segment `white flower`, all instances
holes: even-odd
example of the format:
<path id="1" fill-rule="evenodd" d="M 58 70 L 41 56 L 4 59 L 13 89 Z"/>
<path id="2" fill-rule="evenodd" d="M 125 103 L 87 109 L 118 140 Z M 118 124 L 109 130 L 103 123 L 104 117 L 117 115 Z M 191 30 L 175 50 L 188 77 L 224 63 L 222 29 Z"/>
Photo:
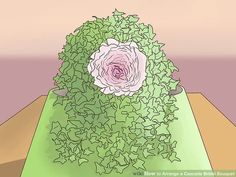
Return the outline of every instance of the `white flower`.
<path id="1" fill-rule="evenodd" d="M 145 55 L 139 51 L 138 46 L 133 42 L 120 43 L 113 39 L 108 39 L 107 42 L 102 44 L 99 50 L 92 54 L 90 62 L 88 66 L 88 70 L 91 75 L 95 78 L 94 84 L 100 87 L 102 92 L 106 94 L 110 94 L 114 93 L 116 96 L 125 95 L 132 95 L 140 89 L 146 76 L 145 67 L 146 69 L 146 61 L 147 59 Z"/>

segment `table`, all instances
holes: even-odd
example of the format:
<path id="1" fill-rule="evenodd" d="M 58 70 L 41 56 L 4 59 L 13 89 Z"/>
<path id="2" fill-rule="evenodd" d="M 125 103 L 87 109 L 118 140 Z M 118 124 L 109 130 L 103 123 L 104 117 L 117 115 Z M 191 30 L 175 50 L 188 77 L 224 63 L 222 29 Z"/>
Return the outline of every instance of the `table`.
<path id="1" fill-rule="evenodd" d="M 236 140 L 236 129 L 235 125 L 220 112 L 203 94 L 199 93 L 188 93 L 188 98 L 192 108 L 197 124 L 213 169 L 216 170 L 229 170 L 236 169 Z M 48 96 L 40 96 L 35 100 L 27 106 L 17 113 L 11 118 L 7 121 L 0 125 L 0 176 L 4 175 L 5 176 L 15 177 L 19 177 L 21 173 L 27 153 L 31 143 L 42 110 L 47 97 Z"/>

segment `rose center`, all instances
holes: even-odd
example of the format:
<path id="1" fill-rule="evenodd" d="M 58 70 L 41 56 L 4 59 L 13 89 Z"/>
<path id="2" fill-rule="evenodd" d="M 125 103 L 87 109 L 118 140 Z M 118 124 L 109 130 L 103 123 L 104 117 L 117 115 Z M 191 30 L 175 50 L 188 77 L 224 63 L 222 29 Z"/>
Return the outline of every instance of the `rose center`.
<path id="1" fill-rule="evenodd" d="M 123 79 L 124 74 L 124 70 L 119 66 L 118 65 L 114 65 L 112 69 L 112 73 L 113 77 L 115 77 L 117 79 Z"/>

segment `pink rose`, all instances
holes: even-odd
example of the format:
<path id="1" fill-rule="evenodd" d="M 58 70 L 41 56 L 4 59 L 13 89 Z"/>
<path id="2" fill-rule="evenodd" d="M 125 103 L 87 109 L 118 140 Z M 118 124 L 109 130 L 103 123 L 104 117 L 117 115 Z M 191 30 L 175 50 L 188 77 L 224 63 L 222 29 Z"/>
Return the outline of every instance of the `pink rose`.
<path id="1" fill-rule="evenodd" d="M 116 96 L 125 95 L 133 95 L 141 87 L 146 76 L 145 67 L 146 69 L 146 61 L 147 59 L 145 55 L 139 51 L 138 46 L 133 42 L 120 43 L 113 39 L 108 39 L 107 42 L 102 44 L 99 50 L 92 54 L 90 62 L 88 66 L 88 70 L 91 75 L 95 78 L 94 84 L 100 87 L 102 92 L 106 94 L 110 94 L 114 93 Z"/>

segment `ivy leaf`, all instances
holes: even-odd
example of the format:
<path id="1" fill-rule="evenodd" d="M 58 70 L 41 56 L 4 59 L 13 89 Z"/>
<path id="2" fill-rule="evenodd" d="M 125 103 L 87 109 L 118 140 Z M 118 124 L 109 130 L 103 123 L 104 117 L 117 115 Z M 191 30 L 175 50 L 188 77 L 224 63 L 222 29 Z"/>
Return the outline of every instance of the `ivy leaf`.
<path id="1" fill-rule="evenodd" d="M 115 117 L 115 114 L 116 112 L 114 108 L 110 106 L 111 107 L 106 108 L 106 113 L 107 117 Z"/>
<path id="2" fill-rule="evenodd" d="M 180 109 L 176 106 L 175 105 L 171 105 L 169 108 L 171 112 L 172 113 Z"/>
<path id="3" fill-rule="evenodd" d="M 82 158 L 78 160 L 78 164 L 81 165 L 84 163 L 88 162 L 88 160 L 83 158 Z"/>
<path id="4" fill-rule="evenodd" d="M 176 161 L 180 162 L 181 160 L 177 157 L 177 153 L 175 152 L 171 152 L 173 153 L 169 156 L 169 160 L 172 162 Z"/>
<path id="5" fill-rule="evenodd" d="M 145 122 L 141 123 L 146 127 L 153 125 L 156 125 L 156 123 L 147 118 L 146 117 Z"/>
<path id="6" fill-rule="evenodd" d="M 125 141 L 121 138 L 119 138 L 117 142 L 117 149 L 122 150 L 123 150 L 125 145 Z"/>
<path id="7" fill-rule="evenodd" d="M 153 27 L 150 25 L 148 25 L 148 34 L 149 38 L 153 39 L 155 36 L 156 35 L 153 31 Z"/>
<path id="8" fill-rule="evenodd" d="M 147 151 L 149 150 L 146 148 L 143 150 L 143 154 L 146 159 L 149 155 L 150 156 L 156 155 Z"/>
<path id="9" fill-rule="evenodd" d="M 164 122 L 164 119 L 166 115 L 164 111 L 162 111 L 158 113 L 160 114 L 158 115 L 156 115 L 152 117 L 152 120 L 158 123 Z"/>
<path id="10" fill-rule="evenodd" d="M 132 152 L 137 152 L 137 151 L 139 147 L 135 146 L 132 146 L 131 149 Z"/>
<path id="11" fill-rule="evenodd" d="M 130 23 L 136 23 L 139 19 L 140 18 L 136 15 L 129 15 L 127 18 Z"/>
<path id="12" fill-rule="evenodd" d="M 52 122 L 51 130 L 50 133 L 58 134 L 62 129 L 62 128 L 59 122 L 57 120 L 56 122 Z"/>
<path id="13" fill-rule="evenodd" d="M 88 148 L 84 150 L 84 155 L 89 155 L 93 153 L 93 151 L 92 151 Z"/>
<path id="14" fill-rule="evenodd" d="M 77 144 L 72 142 L 70 142 L 68 146 L 71 150 L 73 153 L 77 148 Z"/>
<path id="15" fill-rule="evenodd" d="M 113 13 L 114 16 L 121 16 L 125 14 L 124 12 L 121 12 L 116 9 L 115 10 Z"/>
<path id="16" fill-rule="evenodd" d="M 70 43 L 73 37 L 74 37 L 72 33 L 70 33 L 70 34 L 66 36 L 66 40 L 69 44 Z"/>
<path id="17" fill-rule="evenodd" d="M 128 167 L 128 165 L 122 165 L 124 166 L 118 165 L 114 167 L 116 168 L 118 173 L 122 174 L 124 170 L 124 169 Z"/>
<path id="18" fill-rule="evenodd" d="M 164 159 L 168 157 L 168 152 L 164 153 L 161 154 Z"/>
<path id="19" fill-rule="evenodd" d="M 171 148 L 174 149 L 176 147 L 177 141 L 175 141 L 171 144 Z"/>
<path id="20" fill-rule="evenodd" d="M 63 164 L 67 161 L 64 156 L 60 153 L 58 158 L 55 159 L 54 162 L 61 162 L 59 163 Z"/>
<path id="21" fill-rule="evenodd" d="M 130 159 L 132 160 L 136 160 L 138 157 L 138 155 L 134 153 L 130 153 L 132 154 L 129 154 Z"/>
<path id="22" fill-rule="evenodd" d="M 119 157 L 115 158 L 117 162 L 121 165 L 122 165 L 122 166 L 127 164 L 125 160 L 125 157 L 121 154 L 120 153 Z"/>
<path id="23" fill-rule="evenodd" d="M 113 146 L 110 150 L 111 154 L 113 154 L 114 155 L 117 151 L 118 150 L 114 147 Z"/>
<path id="24" fill-rule="evenodd" d="M 140 159 L 137 159 L 136 163 L 132 165 L 138 170 L 138 169 L 142 169 L 145 170 L 144 163 L 144 161 Z"/>
<path id="25" fill-rule="evenodd" d="M 121 109 L 118 109 L 116 112 L 116 116 L 115 114 L 116 118 L 116 121 L 123 122 L 125 122 L 127 117 L 127 115 L 123 113 Z"/>
<path id="26" fill-rule="evenodd" d="M 75 117 L 75 111 L 72 109 L 69 110 L 64 112 L 68 115 L 68 118 L 72 118 Z"/>
<path id="27" fill-rule="evenodd" d="M 168 125 L 167 125 L 163 123 L 161 123 L 160 126 L 159 125 L 156 129 L 158 135 L 163 135 L 161 134 L 167 135 L 165 134 L 170 134 L 168 130 Z"/>
<path id="28" fill-rule="evenodd" d="M 93 136 L 90 138 L 90 142 L 93 143 L 97 142 L 97 140 L 95 136 Z"/>
<path id="29" fill-rule="evenodd" d="M 77 128 L 77 125 L 73 123 L 76 121 L 69 120 L 71 121 L 67 121 L 66 129 L 69 130 L 72 128 Z"/>
<path id="30" fill-rule="evenodd" d="M 139 144 L 144 145 L 147 141 L 148 140 L 143 137 L 141 137 L 137 139 L 137 144 Z"/>
<path id="31" fill-rule="evenodd" d="M 96 167 L 96 172 L 100 174 L 100 175 L 104 173 L 105 172 L 105 168 L 101 165 L 97 163 L 95 163 Z"/>
<path id="32" fill-rule="evenodd" d="M 104 157 L 100 163 L 104 168 L 108 167 L 108 165 L 110 162 L 110 157 Z"/>
<path id="33" fill-rule="evenodd" d="M 64 60 L 65 60 L 66 57 L 63 52 L 62 52 L 58 53 L 58 55 L 59 59 Z"/>
<path id="34" fill-rule="evenodd" d="M 65 146 L 63 145 L 56 149 L 57 153 L 58 151 L 60 155 L 61 153 L 61 155 L 65 153 Z"/>
<path id="35" fill-rule="evenodd" d="M 60 96 L 57 96 L 57 97 L 54 103 L 53 102 L 53 106 L 57 105 L 60 104 L 58 105 L 63 105 L 64 98 Z"/>
<path id="36" fill-rule="evenodd" d="M 102 158 L 105 156 L 106 152 L 107 151 L 103 148 L 99 146 L 97 148 L 98 156 Z"/>
<path id="37" fill-rule="evenodd" d="M 71 128 L 68 132 L 67 134 L 69 139 L 76 142 L 77 141 L 81 140 L 81 136 L 80 138 L 77 134 L 78 131 L 77 128 Z"/>
<path id="38" fill-rule="evenodd" d="M 133 140 L 128 136 L 126 136 L 126 142 L 129 144 L 131 144 Z"/>
<path id="39" fill-rule="evenodd" d="M 169 61 L 168 64 L 168 68 L 172 71 L 170 72 L 178 71 L 178 68 L 172 63 L 174 62 Z"/>
<path id="40" fill-rule="evenodd" d="M 154 148 L 152 144 L 148 144 L 147 147 L 148 151 L 149 150 L 155 149 Z"/>
<path id="41" fill-rule="evenodd" d="M 159 144 L 158 147 L 159 152 L 162 152 L 164 150 L 164 146 L 161 144 Z"/>
<path id="42" fill-rule="evenodd" d="M 167 120 L 172 121 L 176 119 L 177 121 L 178 118 L 174 116 L 176 115 L 172 114 L 169 114 L 166 118 Z"/>
<path id="43" fill-rule="evenodd" d="M 147 129 L 149 130 L 146 130 L 145 129 L 144 134 L 146 138 L 149 137 L 153 137 L 155 135 L 152 133 L 152 129 Z"/>
<path id="44" fill-rule="evenodd" d="M 59 139 L 57 138 L 53 139 L 53 140 L 56 146 L 57 145 L 61 145 L 61 143 Z"/>
<path id="45" fill-rule="evenodd" d="M 170 89 L 172 90 L 176 90 L 176 88 L 179 83 L 179 81 L 177 80 L 170 80 L 169 85 Z"/>
<path id="46" fill-rule="evenodd" d="M 121 108 L 125 108 L 126 106 L 130 106 L 131 103 L 130 98 L 126 97 L 123 99 L 122 100 L 119 107 Z"/>
<path id="47" fill-rule="evenodd" d="M 76 158 L 74 154 L 70 156 L 69 159 L 72 163 L 73 162 L 77 159 Z"/>

